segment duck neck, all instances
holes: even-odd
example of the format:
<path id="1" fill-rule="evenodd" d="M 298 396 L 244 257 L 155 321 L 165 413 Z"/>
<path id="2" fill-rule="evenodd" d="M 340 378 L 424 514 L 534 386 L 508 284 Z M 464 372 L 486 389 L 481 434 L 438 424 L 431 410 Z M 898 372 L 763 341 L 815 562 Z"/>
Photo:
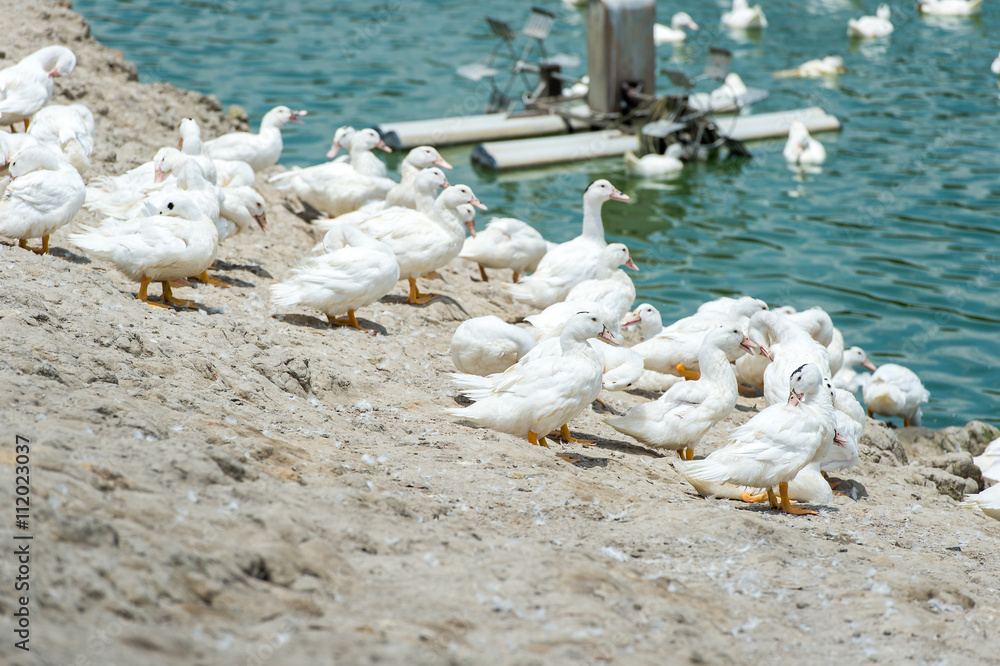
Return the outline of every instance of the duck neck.
<path id="1" fill-rule="evenodd" d="M 603 240 L 605 235 L 601 211 L 603 205 L 603 201 L 595 201 L 584 198 L 583 213 L 582 236 Z"/>
<path id="2" fill-rule="evenodd" d="M 710 347 L 704 347 L 699 350 L 699 369 L 702 378 L 714 383 L 722 381 L 731 375 L 735 384 L 735 372 L 729 359 L 724 351 L 713 345 Z"/>

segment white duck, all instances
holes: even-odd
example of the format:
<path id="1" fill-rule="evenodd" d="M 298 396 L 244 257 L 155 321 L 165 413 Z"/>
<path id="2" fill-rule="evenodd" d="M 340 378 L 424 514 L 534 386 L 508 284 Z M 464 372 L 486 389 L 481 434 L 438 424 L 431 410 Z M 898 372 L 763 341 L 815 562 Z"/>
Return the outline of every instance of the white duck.
<path id="1" fill-rule="evenodd" d="M 642 303 L 622 319 L 620 323 L 621 328 L 627 328 L 631 326 L 638 326 L 642 340 L 645 341 L 651 338 L 663 331 L 662 318 L 660 313 L 655 307 L 648 303 Z"/>
<path id="2" fill-rule="evenodd" d="M 535 271 L 540 261 L 547 251 L 548 245 L 540 233 L 523 221 L 513 218 L 492 218 L 484 230 L 480 232 L 474 237 L 467 238 L 459 257 L 479 264 L 481 278 L 484 282 L 489 280 L 484 268 L 503 269 L 513 270 L 513 282 L 518 283 L 521 274 Z"/>
<path id="3" fill-rule="evenodd" d="M 450 185 L 443 171 L 437 167 L 424 168 L 413 180 L 412 189 L 414 197 L 414 207 L 396 206 L 387 206 L 385 201 L 372 200 L 358 209 L 330 219 L 318 219 L 314 221 L 314 226 L 321 230 L 327 230 L 331 225 L 342 224 L 360 225 L 370 218 L 384 211 L 395 209 L 397 213 L 404 214 L 408 211 L 413 210 L 425 214 L 429 213 L 435 202 L 438 189 L 446 188 Z"/>
<path id="4" fill-rule="evenodd" d="M 865 410 L 852 393 L 835 387 L 829 379 L 824 381 L 832 396 L 836 422 L 836 431 L 839 437 L 837 442 L 827 442 L 818 454 L 817 459 L 823 472 L 852 469 L 859 461 L 859 443 L 866 421 Z"/>
<path id="5" fill-rule="evenodd" d="M 658 23 L 654 24 L 653 35 L 655 44 L 674 43 L 684 41 L 687 37 L 687 33 L 682 29 L 698 30 L 699 26 L 687 12 L 678 12 L 673 15 L 669 26 Z"/>
<path id="6" fill-rule="evenodd" d="M 669 146 L 664 154 L 649 153 L 638 158 L 632 150 L 626 151 L 624 157 L 626 169 L 631 175 L 641 177 L 652 177 L 669 174 L 674 174 L 684 169 L 684 164 L 681 158 L 684 153 L 684 147 L 679 143 L 674 143 Z"/>
<path id="7" fill-rule="evenodd" d="M 818 78 L 839 75 L 848 71 L 841 56 L 835 55 L 831 55 L 820 59 L 813 59 L 805 62 L 793 69 L 777 71 L 774 75 L 777 78 Z"/>
<path id="8" fill-rule="evenodd" d="M 409 280 L 409 293 L 406 303 L 422 306 L 435 298 L 437 294 L 421 294 L 417 288 L 416 278 L 436 270 L 456 258 L 461 250 L 465 236 L 465 227 L 474 235 L 474 207 L 486 209 L 467 185 L 455 185 L 444 190 L 439 196 L 428 214 L 400 207 L 389 209 L 370 218 L 361 225 L 362 230 L 375 238 L 384 242 L 393 249 L 400 267 L 400 277 Z"/>
<path id="9" fill-rule="evenodd" d="M 18 246 L 45 255 L 49 250 L 49 237 L 53 232 L 69 223 L 84 202 L 86 194 L 85 186 L 78 172 L 61 158 L 61 154 L 43 145 L 29 145 L 11 157 L 8 170 L 10 180 L 0 199 L 0 235 L 19 239 Z M 40 249 L 28 248 L 26 239 L 41 237 L 42 243 Z"/>
<path id="10" fill-rule="evenodd" d="M 969 508 L 978 508 L 989 517 L 1000 521 L 1000 484 L 997 484 L 977 494 L 967 495 L 965 499 L 959 506 Z"/>
<path id="11" fill-rule="evenodd" d="M 330 148 L 326 155 L 328 159 L 337 159 L 334 161 L 344 161 L 349 160 L 349 155 L 337 157 L 342 148 L 349 150 L 350 146 L 351 140 L 356 132 L 355 128 L 348 126 L 341 126 L 335 131 L 333 140 Z"/>
<path id="12" fill-rule="evenodd" d="M 262 196 L 251 187 L 241 186 L 222 188 L 223 199 L 220 203 L 219 244 L 234 236 L 244 232 L 256 223 L 261 231 L 268 231 L 266 216 L 266 204 Z"/>
<path id="13" fill-rule="evenodd" d="M 983 475 L 984 479 L 996 483 L 1000 483 L 1000 437 L 990 443 L 981 455 L 973 458 L 973 462 L 979 467 Z"/>
<path id="14" fill-rule="evenodd" d="M 695 381 L 687 381 L 674 385 L 655 401 L 635 406 L 623 417 L 605 420 L 613 428 L 632 437 L 651 448 L 673 450 L 686 460 L 693 460 L 694 448 L 703 435 L 716 423 L 727 416 L 735 406 L 738 395 L 738 387 L 732 363 L 738 356 L 741 348 L 752 354 L 754 346 L 739 327 L 720 325 L 705 334 L 699 353 L 700 378 Z"/>
<path id="15" fill-rule="evenodd" d="M 456 368 L 462 373 L 484 376 L 502 372 L 525 356 L 536 344 L 536 339 L 528 330 L 505 322 L 498 317 L 490 315 L 466 320 L 458 327 L 452 337 L 450 344 L 451 357 Z"/>
<path id="16" fill-rule="evenodd" d="M 295 111 L 285 106 L 277 106 L 266 113 L 263 117 L 257 134 L 246 132 L 232 132 L 211 140 L 204 143 L 204 153 L 214 160 L 236 160 L 246 162 L 256 171 L 260 171 L 277 163 L 281 155 L 283 146 L 280 128 L 289 122 L 302 123 L 299 118 L 308 114 L 303 110 Z"/>
<path id="17" fill-rule="evenodd" d="M 48 103 L 54 91 L 54 78 L 69 75 L 76 66 L 76 58 L 72 51 L 64 46 L 49 46 L 38 50 L 22 59 L 15 65 L 0 71 L 0 125 L 10 126 L 23 121 L 27 131 L 32 116 Z"/>
<path id="18" fill-rule="evenodd" d="M 547 446 L 545 435 L 564 424 L 581 412 L 599 395 L 602 387 L 602 364 L 587 340 L 596 336 L 612 344 L 617 344 L 599 316 L 591 313 L 579 313 L 566 322 L 560 337 L 561 354 L 554 356 L 527 357 L 500 374 L 483 378 L 471 375 L 453 375 L 454 382 L 460 391 L 476 402 L 467 408 L 446 410 L 453 416 L 470 420 L 478 425 L 525 438 L 533 445 Z"/>
<path id="19" fill-rule="evenodd" d="M 817 512 L 790 505 L 787 485 L 803 467 L 810 463 L 823 445 L 835 437 L 834 414 L 830 393 L 825 387 L 820 369 L 813 364 L 804 364 L 789 376 L 790 393 L 787 402 L 769 406 L 733 432 L 728 445 L 713 452 L 703 460 L 675 461 L 675 467 L 696 488 L 704 484 L 724 483 L 767 490 L 767 497 L 773 508 L 778 508 L 778 498 L 774 497 L 773 486 L 779 486 L 780 509 L 793 514 L 813 514 Z"/>
<path id="20" fill-rule="evenodd" d="M 870 379 L 863 387 L 863 397 L 869 416 L 880 415 L 902 417 L 905 426 L 920 426 L 922 419 L 921 404 L 929 400 L 930 394 L 922 384 L 918 376 L 908 368 L 896 364 L 889 363 L 879 366 L 873 373 Z"/>
<path id="21" fill-rule="evenodd" d="M 96 228 L 82 226 L 80 233 L 70 234 L 69 241 L 96 257 L 112 262 L 118 269 L 132 279 L 141 282 L 137 298 L 151 306 L 166 307 L 173 305 L 184 307 L 195 307 L 193 301 L 174 298 L 169 284 L 171 280 L 178 280 L 204 272 L 215 260 L 219 234 L 214 223 L 203 214 L 197 203 L 186 194 L 178 192 L 175 196 L 147 215 L 124 220 L 109 218 Z M 163 293 L 162 303 L 148 301 L 147 290 L 151 281 L 161 281 Z"/>
<path id="22" fill-rule="evenodd" d="M 642 341 L 647 341 L 663 331 L 662 318 L 658 310 L 650 304 L 643 303 L 621 320 L 621 328 L 638 325 Z M 643 363 L 643 371 L 638 379 L 632 383 L 631 388 L 662 393 L 679 382 L 683 382 L 684 378 L 678 375 L 665 374 L 645 369 L 644 364 L 645 360 L 640 355 L 636 354 Z"/>
<path id="23" fill-rule="evenodd" d="M 711 108 L 717 110 L 727 110 L 737 106 L 741 97 L 747 93 L 749 89 L 738 74 L 734 72 L 730 72 L 725 78 L 722 85 L 712 91 L 709 95 L 709 103 Z"/>
<path id="24" fill-rule="evenodd" d="M 613 333 L 618 334 L 620 321 L 635 300 L 635 288 L 630 277 L 618 267 L 623 265 L 633 270 L 639 270 L 631 258 L 627 247 L 619 242 L 605 246 L 598 263 L 598 272 L 595 278 L 578 283 L 567 295 L 567 300 L 555 303 L 539 313 L 524 318 L 537 330 L 539 338 L 559 335 L 561 328 L 573 313 L 586 309 L 595 309 L 608 324 Z"/>
<path id="25" fill-rule="evenodd" d="M 750 7 L 747 0 L 733 0 L 732 9 L 722 14 L 721 21 L 727 27 L 735 29 L 757 29 L 766 28 L 768 24 L 766 17 L 761 7 L 757 5 Z"/>
<path id="26" fill-rule="evenodd" d="M 414 187 L 415 177 L 424 169 L 436 166 L 443 169 L 452 169 L 452 165 L 443 158 L 435 148 L 428 146 L 418 146 L 409 152 L 400 167 L 400 181 L 385 197 L 385 207 L 402 206 L 416 209 L 416 203 Z"/>
<path id="27" fill-rule="evenodd" d="M 724 316 L 713 309 L 707 309 L 674 322 L 652 338 L 631 347 L 644 358 L 646 369 L 659 373 L 697 378 L 698 364 L 698 354 L 705 334 L 721 323 L 732 323 L 745 331 L 752 316 L 767 309 L 767 304 L 760 300 L 750 297 L 742 297 L 730 302 Z"/>
<path id="28" fill-rule="evenodd" d="M 890 20 L 891 14 L 891 10 L 887 4 L 880 4 L 876 11 L 875 16 L 866 15 L 856 19 L 849 19 L 847 34 L 853 38 L 879 38 L 887 36 L 894 31 L 894 27 Z"/>
<path id="29" fill-rule="evenodd" d="M 925 14 L 939 16 L 967 16 L 979 14 L 981 10 L 982 0 L 918 0 L 917 5 L 920 12 Z"/>
<path id="30" fill-rule="evenodd" d="M 134 168 L 118 176 L 98 176 L 87 185 L 85 208 L 106 217 L 127 218 L 129 211 L 141 206 L 147 197 L 162 190 L 174 182 L 174 172 L 179 174 L 190 158 L 174 148 L 161 148 L 151 161 Z"/>
<path id="31" fill-rule="evenodd" d="M 40 145 L 38 141 L 28 134 L 23 133 L 15 134 L 4 132 L 0 132 L 0 195 L 1 197 L 10 181 L 9 170 L 9 163 L 14 155 L 28 147 Z"/>
<path id="32" fill-rule="evenodd" d="M 812 165 L 824 163 L 826 157 L 826 149 L 818 140 L 812 138 L 804 124 L 797 120 L 792 122 L 789 129 L 788 138 L 783 150 L 783 155 L 787 162 L 800 165 Z"/>
<path id="33" fill-rule="evenodd" d="M 991 72 L 995 75 L 1000 76 L 1000 55 L 998 55 L 991 64 Z"/>
<path id="34" fill-rule="evenodd" d="M 607 180 L 601 179 L 590 183 L 583 196 L 584 207 L 582 231 L 576 238 L 550 248 L 540 262 L 536 271 L 528 277 L 515 284 L 503 284 L 503 288 L 516 300 L 539 309 L 545 308 L 564 299 L 573 286 L 595 275 L 601 253 L 606 246 L 601 209 L 607 200 L 628 201 L 628 196 L 624 195 Z"/>
<path id="35" fill-rule="evenodd" d="M 602 389 L 608 391 L 623 391 L 633 386 L 643 374 L 643 360 L 629 348 L 607 345 L 594 339 L 587 340 L 597 353 L 602 365 Z M 561 354 L 560 336 L 564 324 L 557 327 L 557 333 L 540 341 L 528 352 L 527 357 L 551 356 Z M 561 439 L 570 442 L 581 442 L 589 444 L 594 442 L 574 438 L 565 423 L 561 429 Z M 600 308 L 588 307 L 588 303 L 581 303 L 578 307 L 579 312 L 594 314 L 603 317 Z M 611 335 L 618 339 L 610 329 Z"/>
<path id="36" fill-rule="evenodd" d="M 859 373 L 853 368 L 860 366 L 872 372 L 876 371 L 876 366 L 869 360 L 865 351 L 861 347 L 853 346 L 844 351 L 842 367 L 832 377 L 833 385 L 837 388 L 844 389 L 854 394 L 872 376 L 868 373 Z"/>
<path id="37" fill-rule="evenodd" d="M 90 157 L 93 152 L 95 143 L 94 136 L 95 127 L 93 115 L 87 107 L 81 104 L 65 105 L 50 105 L 41 109 L 33 116 L 28 134 L 37 140 L 59 151 L 70 164 L 83 175 L 90 167 Z"/>
<path id="38" fill-rule="evenodd" d="M 750 330 L 755 331 L 759 325 L 767 329 L 767 336 L 771 341 L 768 350 L 773 360 L 765 369 L 763 375 L 764 398 L 768 405 L 781 404 L 788 393 L 787 379 L 794 369 L 805 363 L 813 364 L 819 368 L 825 377 L 829 377 L 829 355 L 826 347 L 815 340 L 801 327 L 785 315 L 775 312 L 760 312 L 751 317 Z"/>
<path id="39" fill-rule="evenodd" d="M 364 129 L 355 133 L 351 139 L 349 163 L 329 162 L 305 168 L 295 168 L 272 176 L 269 180 L 280 191 L 293 193 L 300 200 L 321 211 L 335 217 L 357 210 L 371 200 L 383 200 L 398 183 L 385 177 L 385 164 L 371 152 L 375 149 L 390 151 L 374 129 Z"/>
<path id="40" fill-rule="evenodd" d="M 216 167 L 214 161 L 204 153 L 204 145 L 201 138 L 201 128 L 193 118 L 185 118 L 180 121 L 178 149 L 198 164 L 206 180 L 213 184 L 217 184 L 218 180 Z"/>
<path id="41" fill-rule="evenodd" d="M 335 245 L 331 234 L 338 235 L 340 247 L 321 256 L 310 258 L 294 270 L 291 277 L 271 287 L 272 300 L 277 306 L 289 307 L 300 305 L 316 309 L 325 314 L 331 326 L 349 326 L 362 330 L 376 331 L 363 327 L 357 320 L 355 311 L 381 298 L 392 290 L 399 278 L 399 267 L 391 248 L 349 224 L 331 228 L 327 235 L 329 248 Z"/>

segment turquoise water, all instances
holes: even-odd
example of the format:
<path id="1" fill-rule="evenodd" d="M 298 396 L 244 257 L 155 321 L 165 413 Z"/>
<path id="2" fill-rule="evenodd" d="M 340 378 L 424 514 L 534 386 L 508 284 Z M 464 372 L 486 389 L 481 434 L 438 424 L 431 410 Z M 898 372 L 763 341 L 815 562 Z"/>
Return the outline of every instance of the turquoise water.
<path id="1" fill-rule="evenodd" d="M 771 27 L 753 38 L 716 28 L 725 3 L 658 3 L 661 20 L 684 8 L 704 28 L 684 45 L 659 47 L 659 65 L 698 73 L 709 43 L 734 50 L 734 70 L 751 86 L 770 89 L 770 97 L 753 108 L 758 112 L 818 105 L 843 119 L 843 133 L 820 135 L 830 154 L 820 173 L 800 175 L 785 166 L 779 141 L 753 144 L 754 160 L 690 165 L 677 180 L 657 182 L 630 180 L 617 158 L 498 177 L 472 169 L 468 146 L 445 152 L 456 168 L 452 182 L 468 182 L 493 213 L 527 219 L 553 241 L 565 240 L 578 233 L 580 194 L 591 179 L 605 176 L 633 197 L 632 203 L 605 205 L 607 236 L 628 243 L 642 270 L 635 279 L 640 299 L 660 306 L 666 320 L 682 316 L 710 297 L 747 293 L 777 304 L 825 307 L 850 343 L 864 347 L 876 363 L 892 361 L 914 368 L 933 395 L 923 421 L 934 428 L 978 418 L 1000 424 L 1000 226 L 1000 161 L 996 156 L 997 80 L 988 69 L 996 53 L 1000 8 L 987 2 L 982 17 L 949 20 L 918 17 L 910 5 L 893 7 L 896 32 L 886 39 L 852 43 L 846 36 L 847 18 L 862 14 L 859 2 L 763 0 Z M 90 20 L 95 36 L 137 63 L 142 81 L 163 80 L 216 95 L 224 104 L 239 103 L 255 121 L 277 103 L 310 110 L 306 125 L 287 128 L 284 164 L 321 162 L 336 127 L 481 112 L 484 88 L 455 75 L 453 67 L 485 57 L 495 42 L 482 18 L 488 13 L 520 27 L 530 5 L 542 5 L 559 14 L 547 44 L 551 51 L 585 55 L 585 16 L 550 0 L 520 0 L 480 7 L 467 2 L 392 0 L 383 3 L 145 2 L 78 0 L 75 7 Z M 834 82 L 771 78 L 771 73 L 832 52 L 843 56 L 850 72 Z"/>

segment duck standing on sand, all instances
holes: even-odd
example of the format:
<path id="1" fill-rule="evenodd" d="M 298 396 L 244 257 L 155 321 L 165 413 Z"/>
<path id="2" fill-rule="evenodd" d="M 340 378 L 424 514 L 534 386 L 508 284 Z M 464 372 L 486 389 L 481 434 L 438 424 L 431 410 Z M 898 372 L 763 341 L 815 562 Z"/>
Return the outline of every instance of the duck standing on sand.
<path id="1" fill-rule="evenodd" d="M 0 71 L 0 126 L 11 126 L 12 131 L 15 124 L 23 121 L 25 132 L 29 129 L 30 121 L 33 115 L 48 103 L 54 92 L 54 78 L 70 75 L 76 65 L 76 58 L 71 50 L 63 46 L 53 45 L 38 50 L 24 58 L 16 64 Z"/>
<path id="2" fill-rule="evenodd" d="M 124 220 L 108 218 L 97 228 L 83 226 L 81 232 L 70 235 L 69 240 L 78 247 L 99 258 L 109 261 L 130 278 L 141 283 L 136 298 L 151 306 L 167 308 L 172 305 L 195 308 L 194 301 L 174 298 L 170 286 L 170 280 L 178 280 L 203 273 L 215 260 L 218 241 L 218 231 L 214 222 L 203 213 L 198 204 L 186 193 L 178 191 L 155 209 L 143 215 Z M 151 281 L 162 282 L 162 303 L 148 301 L 147 290 Z"/>
<path id="3" fill-rule="evenodd" d="M 38 143 L 24 148 L 11 157 L 8 169 L 10 181 L 0 198 L 0 235 L 19 239 L 18 246 L 39 254 L 49 253 L 49 238 L 53 232 L 69 223 L 86 199 L 86 188 L 78 172 L 55 151 Z M 39 249 L 28 248 L 26 239 L 40 237 L 42 242 Z"/>
<path id="4" fill-rule="evenodd" d="M 355 314 L 356 309 L 374 302 L 391 291 L 399 279 L 399 267 L 392 249 L 384 243 L 374 239 L 352 225 L 339 225 L 332 228 L 324 239 L 325 255 L 310 258 L 295 270 L 290 278 L 271 287 L 272 300 L 278 306 L 301 305 L 319 310 L 325 314 L 331 326 L 350 326 L 360 330 L 375 332 L 360 325 Z"/>
<path id="5" fill-rule="evenodd" d="M 548 446 L 544 435 L 564 424 L 582 411 L 599 395 L 602 388 L 603 365 L 587 339 L 597 337 L 611 344 L 618 344 L 599 316 L 592 313 L 580 313 L 572 316 L 566 323 L 560 336 L 561 354 L 533 357 L 529 355 L 500 374 L 483 377 L 458 374 L 452 375 L 454 385 L 476 403 L 466 408 L 446 410 L 453 416 L 470 420 L 478 425 L 525 438 L 533 445 Z"/>
<path id="6" fill-rule="evenodd" d="M 779 499 L 774 496 L 773 487 L 778 485 L 781 510 L 791 514 L 814 514 L 818 512 L 790 505 L 788 484 L 802 468 L 811 462 L 824 444 L 835 438 L 835 416 L 830 391 L 826 389 L 820 369 L 811 363 L 794 370 L 789 379 L 790 391 L 787 403 L 767 407 L 742 426 L 733 431 L 728 445 L 713 452 L 703 460 L 675 461 L 675 467 L 696 488 L 704 484 L 721 483 L 765 489 L 772 508 L 779 508 Z"/>
<path id="7" fill-rule="evenodd" d="M 735 406 L 738 395 L 738 386 L 732 363 L 743 350 L 751 354 L 756 347 L 739 327 L 720 325 L 705 334 L 699 353 L 700 379 L 693 381 L 686 381 L 674 385 L 655 401 L 635 406 L 624 417 L 606 420 L 610 426 L 652 448 L 674 450 L 685 460 L 693 460 L 695 446 L 709 428 L 729 414 Z"/>

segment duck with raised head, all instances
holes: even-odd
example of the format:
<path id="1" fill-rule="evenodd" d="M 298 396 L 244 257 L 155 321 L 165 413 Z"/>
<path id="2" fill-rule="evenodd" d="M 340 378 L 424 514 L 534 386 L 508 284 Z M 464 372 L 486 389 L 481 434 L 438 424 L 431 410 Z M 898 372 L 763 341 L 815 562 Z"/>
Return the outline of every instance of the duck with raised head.
<path id="1" fill-rule="evenodd" d="M 698 25 L 687 12 L 677 12 L 671 18 L 669 26 L 658 23 L 654 24 L 654 28 L 653 35 L 655 44 L 674 43 L 681 42 L 687 39 L 687 34 L 684 29 L 685 28 L 695 31 L 699 29 Z"/>
<path id="2" fill-rule="evenodd" d="M 438 294 L 421 294 L 417 287 L 417 278 L 437 270 L 456 258 L 461 250 L 467 228 L 470 234 L 475 234 L 475 208 L 486 209 L 468 186 L 459 184 L 446 188 L 437 198 L 431 210 L 426 214 L 406 208 L 396 207 L 384 211 L 367 220 L 359 227 L 371 236 L 385 243 L 394 250 L 400 269 L 400 277 L 409 280 L 409 294 L 406 302 L 415 305 L 423 305 L 437 298 Z"/>
<path id="3" fill-rule="evenodd" d="M 539 263 L 536 271 L 516 284 L 504 284 L 503 287 L 514 299 L 538 309 L 542 309 L 562 300 L 576 284 L 595 276 L 602 252 L 607 245 L 601 211 L 603 205 L 607 200 L 628 201 L 629 197 L 621 192 L 605 179 L 598 179 L 589 185 L 583 194 L 583 218 L 581 234 L 573 239 L 550 248 Z"/>
<path id="4" fill-rule="evenodd" d="M 854 394 L 871 377 L 870 372 L 874 372 L 878 368 L 869 360 L 865 351 L 856 345 L 844 350 L 842 366 L 831 378 L 835 387 L 846 390 Z M 871 371 L 868 373 L 858 373 L 854 368 L 859 366 Z"/>
<path id="5" fill-rule="evenodd" d="M 572 288 L 564 301 L 557 302 L 538 313 L 525 317 L 525 321 L 531 324 L 540 338 L 559 335 L 562 326 L 574 312 L 592 309 L 599 312 L 613 334 L 620 334 L 620 322 L 635 300 L 635 287 L 630 277 L 618 267 L 624 266 L 637 272 L 638 268 L 632 260 L 627 246 L 621 243 L 613 243 L 606 246 L 601 253 L 595 277 L 581 282 Z"/>
<path id="6" fill-rule="evenodd" d="M 351 138 L 349 163 L 329 162 L 305 168 L 295 168 L 274 175 L 268 180 L 280 191 L 292 193 L 301 201 L 333 217 L 341 216 L 361 208 L 370 201 L 384 201 L 389 192 L 398 184 L 385 176 L 385 164 L 372 153 L 375 149 L 392 152 L 374 129 L 358 130 Z"/>
<path id="7" fill-rule="evenodd" d="M 236 160 L 246 162 L 257 172 L 277 164 L 283 149 L 281 129 L 288 122 L 301 123 L 300 118 L 306 116 L 308 111 L 300 110 L 296 111 L 282 105 L 271 109 L 263 117 L 257 134 L 246 132 L 232 132 L 203 143 L 204 153 L 213 160 Z"/>

